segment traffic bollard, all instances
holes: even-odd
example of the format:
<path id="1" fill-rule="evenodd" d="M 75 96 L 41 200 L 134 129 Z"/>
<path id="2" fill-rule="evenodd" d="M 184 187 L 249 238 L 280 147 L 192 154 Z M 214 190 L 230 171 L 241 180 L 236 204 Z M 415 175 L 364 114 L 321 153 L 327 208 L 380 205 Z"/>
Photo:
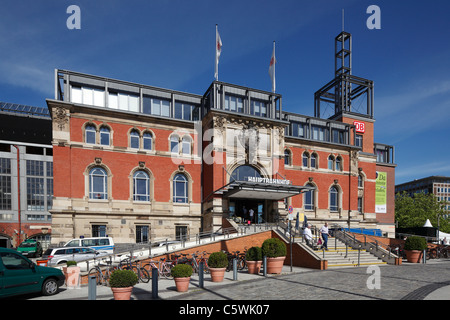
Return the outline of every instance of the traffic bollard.
<path id="1" fill-rule="evenodd" d="M 156 268 L 152 268 L 152 298 L 154 299 L 158 299 L 158 269 Z"/>
<path id="2" fill-rule="evenodd" d="M 237 260 L 235 257 L 233 260 L 233 280 L 236 281 L 237 279 Z"/>
<path id="3" fill-rule="evenodd" d="M 204 262 L 200 262 L 199 269 L 199 286 L 200 288 L 204 288 Z"/>
<path id="4" fill-rule="evenodd" d="M 88 300 L 96 300 L 96 285 L 97 285 L 96 281 L 96 277 L 92 275 L 93 276 L 89 276 L 88 281 Z"/>
<path id="5" fill-rule="evenodd" d="M 266 276 L 267 276 L 267 258 L 265 255 L 263 258 L 263 275 Z"/>

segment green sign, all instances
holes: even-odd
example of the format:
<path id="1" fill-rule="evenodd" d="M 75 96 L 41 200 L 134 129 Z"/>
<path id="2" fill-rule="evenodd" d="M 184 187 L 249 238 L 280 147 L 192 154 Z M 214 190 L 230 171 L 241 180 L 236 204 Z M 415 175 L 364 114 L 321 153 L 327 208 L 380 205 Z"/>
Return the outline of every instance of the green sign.
<path id="1" fill-rule="evenodd" d="M 386 213 L 386 207 L 387 179 L 387 173 L 385 172 L 376 172 L 377 176 L 376 180 L 375 201 L 375 212 L 378 213 Z"/>

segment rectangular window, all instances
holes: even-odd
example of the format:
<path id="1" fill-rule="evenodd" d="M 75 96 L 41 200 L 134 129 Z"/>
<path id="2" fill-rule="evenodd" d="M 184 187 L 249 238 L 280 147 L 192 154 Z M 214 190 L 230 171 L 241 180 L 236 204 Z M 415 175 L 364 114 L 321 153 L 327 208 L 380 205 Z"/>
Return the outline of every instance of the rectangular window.
<path id="1" fill-rule="evenodd" d="M 312 126 L 312 139 L 322 141 L 326 141 L 326 129 L 323 127 L 316 126 Z"/>
<path id="2" fill-rule="evenodd" d="M 183 240 L 187 240 L 188 238 L 188 230 L 187 226 L 176 226 L 176 240 L 180 241 Z"/>
<path id="3" fill-rule="evenodd" d="M 11 210 L 11 160 L 7 158 L 0 158 L 0 210 Z"/>
<path id="4" fill-rule="evenodd" d="M 107 236 L 106 231 L 106 225 L 92 225 L 92 237 L 105 237 Z"/>
<path id="5" fill-rule="evenodd" d="M 147 243 L 149 240 L 149 226 L 136 226 L 136 243 Z"/>
<path id="6" fill-rule="evenodd" d="M 44 199 L 45 195 L 44 190 L 44 178 L 31 177 L 27 177 L 27 210 L 32 211 L 45 211 Z"/>
<path id="7" fill-rule="evenodd" d="M 336 129 L 333 129 L 332 132 L 332 142 L 342 144 L 344 143 L 344 131 Z"/>
<path id="8" fill-rule="evenodd" d="M 242 113 L 243 111 L 243 99 L 240 97 L 235 96 L 226 94 L 225 97 L 225 104 L 224 109 L 230 111 Z"/>
<path id="9" fill-rule="evenodd" d="M 355 139 L 355 146 L 360 147 L 362 148 L 363 146 L 363 136 L 361 135 L 356 134 Z"/>

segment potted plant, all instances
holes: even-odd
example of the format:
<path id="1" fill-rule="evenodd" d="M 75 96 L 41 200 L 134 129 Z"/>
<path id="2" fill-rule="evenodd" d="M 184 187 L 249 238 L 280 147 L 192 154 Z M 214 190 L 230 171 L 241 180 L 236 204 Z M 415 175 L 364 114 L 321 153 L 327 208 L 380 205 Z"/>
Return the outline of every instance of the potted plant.
<path id="1" fill-rule="evenodd" d="M 72 289 L 79 286 L 80 282 L 79 280 L 80 276 L 80 267 L 77 266 L 77 262 L 75 261 L 67 261 L 66 265 L 67 266 L 62 268 L 65 276 L 65 282 L 68 289 Z"/>
<path id="2" fill-rule="evenodd" d="M 273 273 L 277 274 L 281 273 L 284 262 L 286 255 L 287 250 L 284 242 L 277 238 L 269 238 L 264 241 L 262 245 L 262 255 L 267 257 L 267 273 Z"/>
<path id="3" fill-rule="evenodd" d="M 262 262 L 262 250 L 260 247 L 254 246 L 247 250 L 245 258 L 248 269 L 248 273 L 253 274 L 258 274 L 260 270 Z"/>
<path id="4" fill-rule="evenodd" d="M 113 293 L 115 300 L 130 300 L 133 287 L 138 282 L 138 278 L 134 271 L 130 270 L 119 270 L 114 271 L 111 275 L 109 280 L 109 284 Z"/>
<path id="5" fill-rule="evenodd" d="M 408 262 L 415 263 L 419 263 L 422 258 L 423 251 L 427 249 L 427 243 L 426 239 L 421 237 L 416 236 L 412 236 L 407 238 L 404 249 L 407 257 Z"/>
<path id="6" fill-rule="evenodd" d="M 224 277 L 225 271 L 228 264 L 228 259 L 227 255 L 223 252 L 219 251 L 221 252 L 214 252 L 209 256 L 208 261 L 208 265 L 210 272 L 212 281 L 215 282 L 222 282 Z"/>
<path id="7" fill-rule="evenodd" d="M 178 264 L 173 267 L 171 271 L 171 275 L 173 276 L 176 286 L 177 291 L 180 292 L 184 292 L 188 291 L 189 284 L 190 280 L 193 270 L 191 265 L 185 264 Z"/>

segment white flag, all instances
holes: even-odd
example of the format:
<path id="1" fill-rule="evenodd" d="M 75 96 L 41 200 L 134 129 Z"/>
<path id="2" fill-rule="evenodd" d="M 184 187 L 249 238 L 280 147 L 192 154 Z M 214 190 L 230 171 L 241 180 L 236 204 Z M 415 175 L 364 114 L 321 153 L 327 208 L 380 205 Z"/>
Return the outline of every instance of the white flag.
<path id="1" fill-rule="evenodd" d="M 215 79 L 218 80 L 218 70 L 219 58 L 221 54 L 222 48 L 222 43 L 216 24 L 216 48 L 215 67 Z"/>
<path id="2" fill-rule="evenodd" d="M 272 56 L 270 61 L 269 70 L 269 74 L 271 78 L 272 86 L 272 92 L 276 93 L 275 92 L 276 85 L 275 76 L 275 66 L 276 62 L 275 53 L 275 42 L 274 40 L 273 47 L 273 51 Z"/>

